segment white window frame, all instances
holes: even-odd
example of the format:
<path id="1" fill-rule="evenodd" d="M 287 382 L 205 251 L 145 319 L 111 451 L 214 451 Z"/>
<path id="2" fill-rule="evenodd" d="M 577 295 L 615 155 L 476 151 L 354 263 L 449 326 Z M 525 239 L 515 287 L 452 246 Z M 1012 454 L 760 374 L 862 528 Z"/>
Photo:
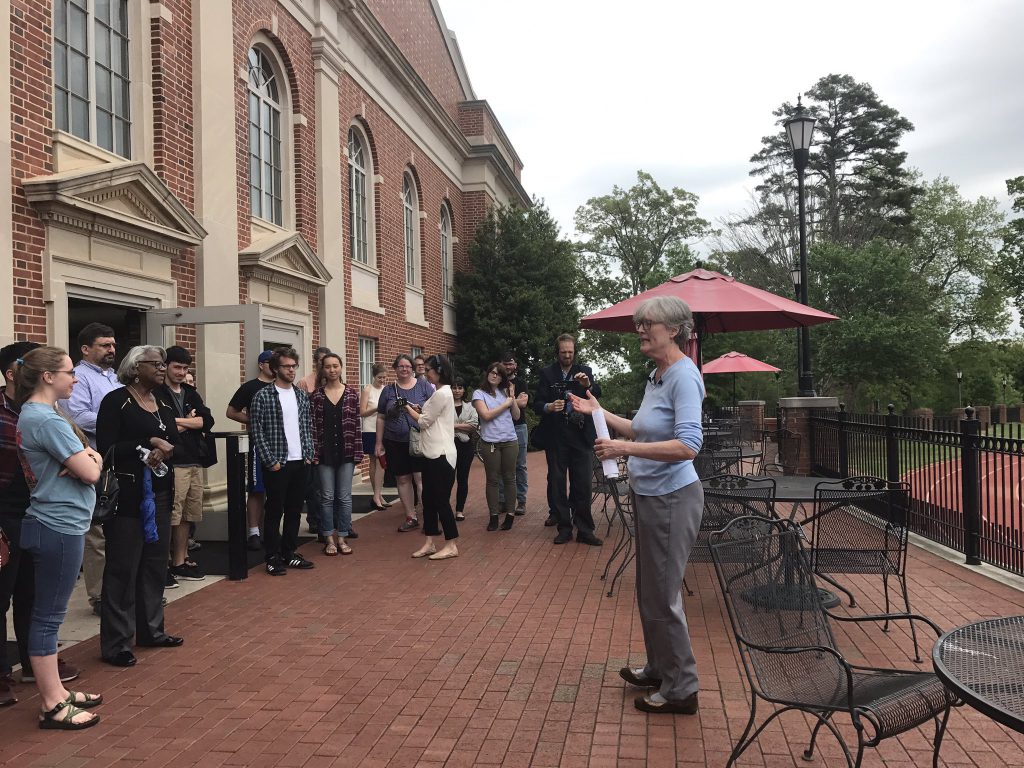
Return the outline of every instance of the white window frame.
<path id="1" fill-rule="evenodd" d="M 248 172 L 249 178 L 249 212 L 251 216 L 283 228 L 286 221 L 286 212 L 291 209 L 285 202 L 290 199 L 287 172 L 291 159 L 290 135 L 291 129 L 288 113 L 289 95 L 284 70 L 272 47 L 255 40 L 246 52 L 247 102 L 246 111 Z M 273 76 L 257 86 L 253 81 L 254 65 L 265 61 Z M 254 154 L 253 131 L 258 135 L 258 143 Z M 253 118 L 254 103 L 258 111 L 255 122 Z M 258 171 L 258 177 L 254 179 L 254 164 Z M 266 92 L 271 89 L 276 91 L 276 96 Z M 273 153 L 276 139 L 277 158 Z"/>
<path id="2" fill-rule="evenodd" d="M 422 279 L 420 237 L 419 195 L 415 180 L 410 172 L 406 171 L 403 175 L 402 203 L 403 207 L 403 223 L 405 262 L 405 278 L 407 287 L 421 288 Z"/>
<path id="3" fill-rule="evenodd" d="M 358 358 L 359 384 L 360 388 L 364 387 L 372 383 L 373 377 L 372 370 L 373 366 L 376 361 L 376 347 L 377 341 L 375 338 L 359 336 L 358 339 Z"/>
<path id="4" fill-rule="evenodd" d="M 56 128 L 121 157 L 131 158 L 136 137 L 132 119 L 134 94 L 132 84 L 134 44 L 131 32 L 136 29 L 138 12 L 128 0 L 111 0 L 107 8 L 119 8 L 123 28 L 117 29 L 95 17 L 95 0 L 55 0 L 53 10 L 52 46 L 54 124 Z M 72 60 L 78 58 L 84 68 L 84 81 L 73 87 Z M 99 135 L 103 115 L 110 119 L 109 144 L 101 143 Z M 84 16 L 84 35 L 71 35 L 72 16 Z M 75 119 L 73 105 L 76 101 L 85 107 L 86 114 Z M 121 67 L 115 70 L 112 56 L 117 40 Z M 63 57 L 66 79 L 59 81 L 60 62 Z M 115 97 L 115 87 L 118 82 L 121 101 L 119 110 Z M 64 39 L 58 38 L 62 10 Z M 105 64 L 100 54 L 105 47 L 107 52 Z M 108 106 L 102 105 L 104 90 Z M 103 88 L 103 80 L 109 80 L 107 87 Z M 104 35 L 108 42 L 103 44 Z"/>
<path id="5" fill-rule="evenodd" d="M 424 353 L 422 348 L 418 346 L 411 346 L 411 356 L 414 361 L 416 357 L 421 356 L 425 357 Z"/>
<path id="6" fill-rule="evenodd" d="M 349 203 L 349 239 L 350 257 L 355 263 L 368 267 L 375 267 L 375 257 L 373 245 L 373 207 L 374 194 L 372 157 L 368 140 L 365 134 L 358 125 L 353 124 L 349 127 L 347 156 L 349 165 L 348 181 Z M 358 143 L 358 151 L 353 147 Z M 361 199 L 361 210 L 358 204 Z"/>
<path id="7" fill-rule="evenodd" d="M 450 304 L 454 303 L 454 265 L 453 250 L 454 240 L 452 230 L 452 217 L 448 206 L 447 203 L 441 205 L 439 227 L 441 254 L 441 279 L 442 299 L 444 303 Z"/>

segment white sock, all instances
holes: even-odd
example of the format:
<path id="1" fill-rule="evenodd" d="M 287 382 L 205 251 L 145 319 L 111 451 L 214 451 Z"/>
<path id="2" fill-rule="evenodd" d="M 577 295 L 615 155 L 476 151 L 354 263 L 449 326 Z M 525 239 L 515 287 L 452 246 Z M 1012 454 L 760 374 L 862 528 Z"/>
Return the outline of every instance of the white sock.
<path id="1" fill-rule="evenodd" d="M 249 534 L 250 536 L 255 535 L 259 535 L 260 531 L 259 527 L 258 526 L 256 527 L 250 527 L 249 530 Z"/>

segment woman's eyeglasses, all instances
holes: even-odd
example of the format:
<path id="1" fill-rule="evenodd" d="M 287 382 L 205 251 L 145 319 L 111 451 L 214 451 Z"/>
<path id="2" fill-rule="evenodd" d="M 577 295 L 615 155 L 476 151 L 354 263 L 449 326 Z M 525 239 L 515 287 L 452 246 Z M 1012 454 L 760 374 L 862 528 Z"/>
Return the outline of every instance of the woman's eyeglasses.
<path id="1" fill-rule="evenodd" d="M 157 369 L 166 369 L 168 365 L 164 362 L 159 360 L 138 360 L 139 365 L 140 364 L 144 363 L 152 365 Z"/>
<path id="2" fill-rule="evenodd" d="M 634 324 L 637 331 L 650 331 L 652 325 L 656 323 L 648 319 L 636 321 L 635 320 Z"/>

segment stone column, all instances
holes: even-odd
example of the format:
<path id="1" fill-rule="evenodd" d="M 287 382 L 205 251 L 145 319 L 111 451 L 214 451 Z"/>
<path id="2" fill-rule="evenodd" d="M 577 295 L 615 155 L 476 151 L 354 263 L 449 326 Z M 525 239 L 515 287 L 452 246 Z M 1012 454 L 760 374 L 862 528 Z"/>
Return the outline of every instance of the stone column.
<path id="1" fill-rule="evenodd" d="M 782 423 L 777 426 L 799 435 L 800 443 L 799 460 L 794 474 L 801 475 L 810 475 L 811 461 L 810 428 L 810 418 L 812 410 L 826 409 L 833 410 L 838 410 L 839 405 L 838 398 L 832 397 L 792 397 L 779 400 Z"/>
<path id="2" fill-rule="evenodd" d="M 208 234 L 196 252 L 196 306 L 238 305 L 240 301 L 239 290 L 237 197 L 238 172 L 236 161 L 235 85 L 237 77 L 229 31 L 233 28 L 232 3 L 193 1 L 193 100 L 195 135 L 195 180 L 196 214 Z M 226 404 L 239 385 L 241 328 L 234 324 L 197 326 L 197 383 L 215 416 L 217 431 L 230 431 L 242 427 L 223 416 Z M 226 458 L 221 454 L 221 461 L 207 472 L 206 508 L 224 512 L 206 516 L 201 537 L 226 539 Z"/>
<path id="3" fill-rule="evenodd" d="M 339 80 L 344 66 L 337 54 L 337 41 L 325 36 L 330 24 L 318 28 L 313 40 L 313 52 L 316 110 L 316 133 L 317 235 L 318 255 L 331 276 L 330 282 L 321 290 L 320 305 L 320 344 L 346 357 L 345 309 L 345 268 L 343 248 L 344 236 L 342 225 L 343 221 L 341 131 L 339 108 Z M 358 381 L 357 361 L 347 361 L 345 368 L 346 380 L 354 383 Z M 326 13 L 330 4 L 324 4 L 322 10 Z"/>

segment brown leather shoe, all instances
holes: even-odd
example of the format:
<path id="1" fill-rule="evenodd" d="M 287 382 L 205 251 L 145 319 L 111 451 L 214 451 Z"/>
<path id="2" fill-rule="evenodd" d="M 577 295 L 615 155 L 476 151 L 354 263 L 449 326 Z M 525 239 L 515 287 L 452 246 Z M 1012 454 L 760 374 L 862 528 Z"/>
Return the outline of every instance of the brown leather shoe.
<path id="1" fill-rule="evenodd" d="M 644 688 L 659 687 L 661 684 L 661 679 L 647 676 L 642 673 L 642 668 L 640 673 L 629 667 L 623 667 L 619 672 L 619 676 L 624 680 L 634 686 Z"/>
<path id="2" fill-rule="evenodd" d="M 698 694 L 695 693 L 680 701 L 676 701 L 668 700 L 663 703 L 657 703 L 651 700 L 649 696 L 638 696 L 634 701 L 635 708 L 644 712 L 655 713 L 666 713 L 692 715 L 697 713 L 698 709 Z"/>

